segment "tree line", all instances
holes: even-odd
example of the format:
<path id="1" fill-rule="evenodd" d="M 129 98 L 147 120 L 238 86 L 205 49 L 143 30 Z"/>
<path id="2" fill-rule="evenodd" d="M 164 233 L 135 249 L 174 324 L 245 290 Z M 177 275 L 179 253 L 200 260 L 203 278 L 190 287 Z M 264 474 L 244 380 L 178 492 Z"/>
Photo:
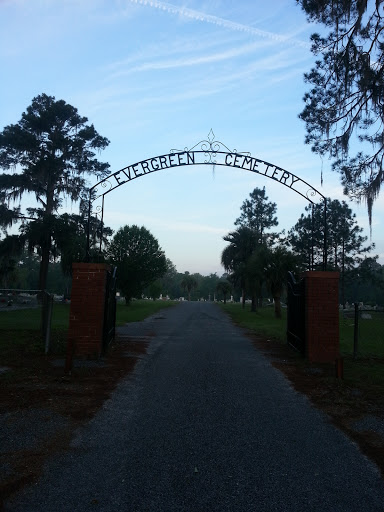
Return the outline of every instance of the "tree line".
<path id="1" fill-rule="evenodd" d="M 178 272 L 175 265 L 166 257 L 166 270 L 164 274 L 150 282 L 150 284 L 139 289 L 134 298 L 158 299 L 162 296 L 175 300 L 182 298 L 186 300 L 204 300 L 209 301 L 229 299 L 232 292 L 232 286 L 228 288 L 225 273 L 220 277 L 215 272 L 205 276 L 199 273 Z M 29 253 L 26 249 L 19 257 L 16 263 L 8 273 L 3 275 L 0 284 L 0 288 L 34 290 L 38 289 L 40 258 L 36 253 Z M 47 288 L 50 292 L 60 296 L 64 299 L 70 299 L 71 293 L 71 276 L 69 272 L 64 272 L 60 261 L 52 261 L 49 266 L 47 281 Z M 120 279 L 118 291 L 125 298 L 123 284 Z M 117 275 L 121 275 L 121 266 Z"/>
<path id="2" fill-rule="evenodd" d="M 69 295 L 72 262 L 84 261 L 88 226 L 90 234 L 90 260 L 95 261 L 104 261 L 118 266 L 119 288 L 128 303 L 133 298 L 143 295 L 155 296 L 161 293 L 180 298 L 186 292 L 190 298 L 192 292 L 204 295 L 214 294 L 217 276 L 205 278 L 199 275 L 178 274 L 173 264 L 167 259 L 158 242 L 144 226 L 123 226 L 115 234 L 94 215 L 88 220 L 88 202 L 90 191 L 89 178 L 100 180 L 109 174 L 109 164 L 100 162 L 95 155 L 108 146 L 109 140 L 99 134 L 87 118 L 80 115 L 75 107 L 44 93 L 34 98 L 17 123 L 6 126 L 0 134 L 0 227 L 2 231 L 0 242 L 0 287 L 7 288 L 50 290 L 63 295 Z M 61 213 L 64 200 L 79 204 L 79 212 L 75 214 Z M 23 201 L 30 193 L 35 197 L 36 207 L 22 208 Z M 8 228 L 18 225 L 18 234 L 8 234 Z"/>
<path id="3" fill-rule="evenodd" d="M 327 199 L 327 207 L 326 218 L 324 214 L 325 203 L 307 206 L 295 225 L 287 233 L 271 231 L 278 226 L 276 203 L 268 201 L 265 189 L 255 188 L 241 206 L 241 214 L 235 221 L 236 229 L 223 237 L 228 243 L 222 254 L 221 261 L 234 288 L 240 290 L 243 306 L 247 297 L 251 297 L 251 310 L 254 311 L 263 304 L 263 297 L 267 295 L 273 298 L 276 316 L 281 318 L 281 297 L 285 291 L 288 272 L 292 272 L 298 276 L 305 270 L 323 270 L 325 249 L 328 255 L 326 270 L 338 271 L 340 275 L 340 302 L 344 307 L 347 301 L 361 300 L 356 286 L 370 283 L 372 292 L 369 296 L 370 301 L 377 299 L 382 303 L 384 276 L 383 267 L 377 263 L 377 256 L 368 256 L 374 248 L 374 244 L 369 244 L 357 222 L 356 217 L 345 201 Z"/>
<path id="4" fill-rule="evenodd" d="M 176 298 L 181 297 L 226 300 L 231 294 L 242 299 L 250 298 L 253 312 L 263 304 L 263 297 L 273 297 L 277 317 L 281 315 L 281 298 L 284 292 L 287 273 L 321 267 L 323 254 L 324 229 L 327 229 L 328 269 L 340 271 L 340 300 L 343 304 L 352 297 L 352 290 L 360 283 L 374 282 L 376 286 L 382 286 L 382 268 L 377 262 L 377 256 L 368 256 L 375 246 L 368 243 L 351 210 L 345 202 L 327 199 L 327 222 L 325 227 L 323 205 L 308 207 L 288 233 L 272 231 L 278 226 L 275 203 L 269 202 L 264 189 L 255 188 L 241 206 L 240 215 L 235 221 L 235 229 L 223 237 L 228 244 L 220 258 L 226 274 L 220 278 L 215 273 L 208 276 L 180 274 L 166 256 L 155 237 L 143 226 L 123 226 L 115 233 L 94 216 L 88 220 L 89 178 L 99 179 L 108 175 L 109 164 L 97 161 L 96 153 L 107 147 L 110 141 L 100 135 L 75 108 L 61 100 L 43 94 L 33 99 L 17 124 L 6 126 L 0 134 L 0 226 L 4 235 L 0 241 L 0 279 L 2 288 L 10 287 L 18 283 L 20 288 L 46 289 L 61 288 L 68 294 L 68 280 L 73 262 L 82 261 L 85 255 L 88 221 L 90 226 L 90 256 L 93 261 L 104 261 L 118 267 L 118 286 L 126 301 L 145 295 L 155 297 L 161 294 Z M 79 214 L 61 213 L 63 201 L 68 199 L 78 204 Z M 21 208 L 22 198 L 26 198 L 33 193 L 37 207 Z M 16 223 L 19 227 L 18 234 L 8 234 L 7 229 Z M 375 297 L 381 297 L 379 290 Z"/>

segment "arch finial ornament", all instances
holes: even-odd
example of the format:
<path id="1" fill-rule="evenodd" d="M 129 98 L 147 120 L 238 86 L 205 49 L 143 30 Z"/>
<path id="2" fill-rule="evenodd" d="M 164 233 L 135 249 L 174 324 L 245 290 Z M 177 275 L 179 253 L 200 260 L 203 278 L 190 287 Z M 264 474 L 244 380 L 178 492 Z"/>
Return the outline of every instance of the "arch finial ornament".
<path id="1" fill-rule="evenodd" d="M 207 159 L 204 163 L 207 164 L 217 164 L 216 158 L 218 153 L 225 153 L 236 154 L 238 153 L 237 149 L 230 150 L 226 145 L 219 141 L 215 139 L 215 135 L 212 129 L 211 129 L 206 139 L 202 140 L 189 149 L 187 147 L 183 150 L 171 149 L 171 154 L 177 153 L 188 152 L 202 152 Z M 243 152 L 239 154 L 251 156 L 251 152 Z"/>

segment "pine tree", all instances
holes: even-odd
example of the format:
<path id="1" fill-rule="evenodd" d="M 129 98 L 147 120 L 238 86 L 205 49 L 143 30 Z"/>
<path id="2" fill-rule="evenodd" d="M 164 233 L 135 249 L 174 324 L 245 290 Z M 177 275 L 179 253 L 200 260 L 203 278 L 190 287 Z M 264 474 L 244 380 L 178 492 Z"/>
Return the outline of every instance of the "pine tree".
<path id="1" fill-rule="evenodd" d="M 340 272 L 340 279 L 341 303 L 345 304 L 345 281 L 348 273 L 362 262 L 366 254 L 374 249 L 374 244 L 365 245 L 367 237 L 362 235 L 363 229 L 357 224 L 356 217 L 345 201 L 327 199 L 327 232 L 326 243 L 328 270 L 335 270 Z M 313 254 L 313 268 L 319 268 L 322 260 L 324 238 L 323 205 L 314 205 L 312 213 L 310 206 L 306 208 L 308 215 L 302 215 L 296 224 L 288 233 L 288 240 L 294 253 L 299 257 L 304 268 L 311 269 L 310 263 Z"/>
<path id="2" fill-rule="evenodd" d="M 305 142 L 312 145 L 312 150 L 320 155 L 328 155 L 333 161 L 333 169 L 340 173 L 346 194 L 359 201 L 363 200 L 367 203 L 370 225 L 372 218 L 372 206 L 380 191 L 384 178 L 383 166 L 384 152 L 384 110 L 383 106 L 384 90 L 384 6 L 382 1 L 330 0 L 297 0 L 310 21 L 321 23 L 331 31 L 324 37 L 314 33 L 311 38 L 313 43 L 312 51 L 318 58 L 316 65 L 304 78 L 311 88 L 304 96 L 305 107 L 300 116 L 305 122 L 307 133 Z"/>
<path id="3" fill-rule="evenodd" d="M 256 236 L 257 243 L 270 245 L 273 240 L 275 235 L 266 232 L 271 228 L 278 225 L 278 221 L 276 216 L 277 204 L 269 201 L 264 188 L 262 189 L 256 188 L 250 193 L 249 198 L 244 201 L 241 207 L 241 216 L 235 220 L 235 226 L 246 227 L 252 229 Z"/>
<path id="4" fill-rule="evenodd" d="M 24 232 L 33 231 L 41 258 L 39 282 L 39 289 L 46 290 L 49 260 L 52 254 L 52 237 L 56 218 L 64 197 L 76 202 L 87 187 L 86 176 L 105 177 L 108 173 L 109 164 L 99 162 L 95 157 L 95 150 L 102 150 L 109 144 L 108 140 L 98 134 L 93 125 L 86 124 L 88 119 L 79 115 L 77 109 L 61 100 L 56 101 L 54 97 L 43 94 L 34 98 L 19 122 L 5 127 L 0 134 L 0 167 L 3 171 L 0 175 L 0 195 L 7 198 L 6 209 L 8 224 L 24 219 Z M 30 193 L 34 194 L 38 206 L 22 212 L 20 203 L 23 197 Z M 19 203 L 13 210 L 9 205 Z M 28 229 L 28 222 L 33 223 Z"/>

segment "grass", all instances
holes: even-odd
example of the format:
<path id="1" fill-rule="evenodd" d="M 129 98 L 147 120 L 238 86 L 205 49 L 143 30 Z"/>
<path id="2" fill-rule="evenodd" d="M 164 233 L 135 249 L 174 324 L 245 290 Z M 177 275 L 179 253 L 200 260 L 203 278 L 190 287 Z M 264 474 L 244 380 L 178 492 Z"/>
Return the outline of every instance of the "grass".
<path id="1" fill-rule="evenodd" d="M 369 390 L 370 393 L 378 392 L 383 396 L 384 390 L 384 372 L 383 361 L 379 359 L 359 359 L 353 360 L 350 356 L 344 360 L 344 380 L 363 389 Z"/>
<path id="2" fill-rule="evenodd" d="M 23 309 L 11 311 L 0 311 L 0 329 L 1 331 L 10 329 L 19 331 L 20 330 L 30 329 L 34 330 L 34 329 L 38 330 L 40 326 L 41 316 L 41 308 L 33 308 L 29 309 Z"/>
<path id="3" fill-rule="evenodd" d="M 0 311 L 0 331 L 12 329 L 10 330 L 39 330 L 41 321 L 41 307 L 37 307 L 33 308 L 28 308 L 10 311 Z M 55 303 L 53 306 L 52 315 L 52 328 L 68 328 L 70 307 L 69 304 L 59 304 Z"/>
<path id="4" fill-rule="evenodd" d="M 357 359 L 353 360 L 354 324 L 354 318 L 345 318 L 342 312 L 340 315 L 340 350 L 345 359 L 344 366 L 344 377 L 346 381 L 365 389 L 371 393 L 377 393 L 382 395 L 384 391 L 384 370 L 383 366 L 384 358 L 384 313 L 380 312 L 366 312 L 372 318 L 359 318 Z"/>
<path id="5" fill-rule="evenodd" d="M 17 310 L 5 311 L 0 312 L 0 357 L 4 360 L 11 360 L 18 357 L 26 357 L 44 353 L 45 349 L 45 342 L 42 338 L 40 331 L 41 319 L 41 308 L 36 307 Z M 52 313 L 51 335 L 50 350 L 56 354 L 63 354 L 65 351 L 70 309 L 68 304 L 58 304 L 54 303 Z"/>
<path id="6" fill-rule="evenodd" d="M 0 311 L 0 360 L 12 360 L 16 355 L 26 357 L 44 353 L 45 345 L 40 333 L 41 313 L 41 308 L 26 308 L 26 309 Z M 175 302 L 149 301 L 139 300 L 132 302 L 128 307 L 124 304 L 118 304 L 116 314 L 116 326 L 123 325 L 129 322 L 140 321 L 162 309 L 172 306 Z M 65 353 L 70 309 L 70 304 L 55 304 L 53 305 L 51 330 L 50 353 L 61 354 Z"/>
<path id="7" fill-rule="evenodd" d="M 359 318 L 358 339 L 358 353 L 359 357 L 369 357 L 384 358 L 384 312 L 365 312 L 372 318 Z M 343 355 L 353 355 L 354 330 L 354 318 L 344 317 L 343 313 L 340 314 L 340 350 Z"/>
<path id="8" fill-rule="evenodd" d="M 357 386 L 368 391 L 378 393 L 384 392 L 384 370 L 383 366 L 384 350 L 384 313 L 371 313 L 371 319 L 360 319 L 359 328 L 359 356 L 355 361 L 353 358 L 354 318 L 344 318 L 341 312 L 340 321 L 340 351 L 344 358 L 344 380 L 352 386 Z M 228 313 L 235 323 L 267 338 L 272 338 L 284 343 L 286 342 L 286 310 L 283 310 L 283 319 L 275 319 L 272 306 L 259 309 L 256 313 L 252 313 L 248 304 L 244 310 L 239 303 L 235 304 L 220 304 L 223 310 Z"/>
<path id="9" fill-rule="evenodd" d="M 239 303 L 234 304 L 221 304 L 222 309 L 228 313 L 235 323 L 252 331 L 258 334 L 277 339 L 283 342 L 286 342 L 286 319 L 287 309 L 282 310 L 283 315 L 282 319 L 276 319 L 272 307 L 264 307 L 260 309 L 255 313 L 250 312 L 250 307 L 248 304 L 244 310 Z M 363 358 L 384 358 L 384 313 L 380 312 L 367 313 L 372 317 L 367 319 L 359 318 L 359 332 L 358 355 Z M 353 355 L 354 333 L 354 318 L 344 318 L 343 313 L 340 313 L 340 351 L 342 355 L 347 356 Z"/>
<path id="10" fill-rule="evenodd" d="M 160 310 L 174 305 L 175 303 L 171 301 L 167 302 L 142 300 L 138 300 L 133 302 L 128 306 L 121 304 L 117 304 L 116 319 L 116 325 L 123 325 L 129 322 L 140 321 Z M 28 309 L 0 312 L 0 331 L 11 330 L 15 331 L 32 330 L 37 330 L 40 328 L 41 314 L 41 308 L 33 308 Z M 70 305 L 66 304 L 54 304 L 52 315 L 52 329 L 68 329 L 69 321 Z"/>
<path id="11" fill-rule="evenodd" d="M 130 322 L 141 321 L 162 309 L 172 306 L 176 304 L 174 301 L 161 301 L 139 300 L 135 300 L 137 301 L 132 301 L 130 305 L 128 306 L 124 304 L 117 304 L 116 317 L 116 326 L 121 326 L 125 324 Z"/>
<path id="12" fill-rule="evenodd" d="M 259 308 L 257 312 L 250 312 L 250 306 L 248 305 L 243 309 L 240 303 L 230 303 L 225 305 L 220 303 L 221 306 L 224 311 L 229 314 L 233 321 L 240 326 L 249 329 L 257 334 L 276 339 L 282 342 L 286 342 L 286 309 L 282 309 L 282 319 L 276 319 L 274 313 L 274 308 L 271 306 Z"/>

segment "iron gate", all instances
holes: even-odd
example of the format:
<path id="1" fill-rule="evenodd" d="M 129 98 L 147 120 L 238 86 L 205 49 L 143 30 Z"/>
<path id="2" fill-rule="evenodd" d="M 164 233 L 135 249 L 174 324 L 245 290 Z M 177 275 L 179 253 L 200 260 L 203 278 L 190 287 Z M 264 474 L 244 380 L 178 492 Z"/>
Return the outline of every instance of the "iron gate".
<path id="1" fill-rule="evenodd" d="M 303 279 L 297 282 L 290 271 L 288 274 L 287 299 L 288 304 L 287 325 L 287 340 L 289 344 L 303 355 L 305 355 L 306 340 L 305 303 L 305 280 Z"/>
<path id="2" fill-rule="evenodd" d="M 107 272 L 107 278 L 105 299 L 104 314 L 103 341 L 103 352 L 105 352 L 108 346 L 113 340 L 115 336 L 116 310 L 116 267 L 113 267 L 112 270 Z"/>

